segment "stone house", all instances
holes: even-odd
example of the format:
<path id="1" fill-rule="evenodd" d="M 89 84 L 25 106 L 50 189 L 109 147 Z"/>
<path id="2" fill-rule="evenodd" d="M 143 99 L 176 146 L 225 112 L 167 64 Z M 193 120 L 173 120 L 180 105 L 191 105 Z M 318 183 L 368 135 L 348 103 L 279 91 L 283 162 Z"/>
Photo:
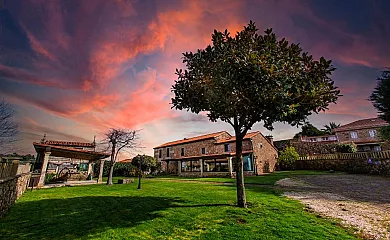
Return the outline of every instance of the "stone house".
<path id="1" fill-rule="evenodd" d="M 372 118 L 368 119 L 364 119 L 352 122 L 335 129 L 334 131 L 340 143 L 349 143 L 354 142 L 357 146 L 357 150 L 366 152 L 375 151 L 383 151 L 382 146 L 385 142 L 378 135 L 380 128 L 388 125 L 387 122 L 379 118 Z"/>
<path id="2" fill-rule="evenodd" d="M 203 177 L 212 176 L 234 176 L 235 163 L 234 159 L 235 155 L 235 137 L 224 131 L 184 139 L 166 143 L 154 148 L 154 155 L 161 165 L 163 171 L 167 173 L 176 174 L 182 176 L 199 176 Z M 277 149 L 273 146 L 272 136 L 265 137 L 259 132 L 250 132 L 244 137 L 243 146 L 244 171 L 246 175 L 256 175 L 274 171 L 278 154 Z"/>

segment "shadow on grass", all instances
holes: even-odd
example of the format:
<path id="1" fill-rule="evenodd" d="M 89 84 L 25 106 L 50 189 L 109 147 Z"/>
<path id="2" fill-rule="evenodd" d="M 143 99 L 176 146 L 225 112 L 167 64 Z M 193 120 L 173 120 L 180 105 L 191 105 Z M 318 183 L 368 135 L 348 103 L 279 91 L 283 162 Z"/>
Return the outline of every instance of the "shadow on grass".
<path id="1" fill-rule="evenodd" d="M 142 222 L 154 219 L 160 217 L 160 211 L 174 207 L 197 207 L 195 206 L 180 205 L 181 201 L 174 198 L 152 197 L 87 196 L 83 197 L 59 199 L 49 199 L 34 201 L 19 202 L 12 207 L 9 213 L 4 216 L 0 219 L 0 233 L 1 239 L 44 239 L 63 238 L 67 239 L 76 238 L 83 238 L 109 229 L 133 227 Z"/>

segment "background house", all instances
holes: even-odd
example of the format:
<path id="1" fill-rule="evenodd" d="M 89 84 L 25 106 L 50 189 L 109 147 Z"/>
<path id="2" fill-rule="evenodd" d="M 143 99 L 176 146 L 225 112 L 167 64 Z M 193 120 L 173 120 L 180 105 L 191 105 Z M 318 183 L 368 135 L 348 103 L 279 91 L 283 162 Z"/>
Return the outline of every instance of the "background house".
<path id="1" fill-rule="evenodd" d="M 384 144 L 384 140 L 381 139 L 379 135 L 379 128 L 389 125 L 387 122 L 379 118 L 368 118 L 370 119 L 365 119 L 359 120 L 345 125 L 339 126 L 341 127 L 335 129 L 334 131 L 340 143 L 349 143 L 354 142 L 357 146 L 357 150 L 366 152 L 373 151 L 382 151 L 382 144 Z"/>
<path id="2" fill-rule="evenodd" d="M 164 172 L 176 174 L 183 176 L 230 176 L 234 175 L 235 142 L 236 138 L 225 131 L 218 132 L 194 137 L 166 143 L 154 148 L 154 155 L 158 160 Z M 275 167 L 277 156 L 277 149 L 273 146 L 272 137 L 265 137 L 259 132 L 248 133 L 244 138 L 243 145 L 244 172 L 248 175 L 259 174 L 273 171 Z"/>

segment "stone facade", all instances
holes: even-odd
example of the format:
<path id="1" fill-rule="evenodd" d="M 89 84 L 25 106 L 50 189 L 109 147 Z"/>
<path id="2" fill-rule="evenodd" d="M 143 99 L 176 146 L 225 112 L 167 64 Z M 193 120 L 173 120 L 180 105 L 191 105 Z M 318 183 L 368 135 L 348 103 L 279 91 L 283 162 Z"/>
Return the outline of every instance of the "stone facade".
<path id="1" fill-rule="evenodd" d="M 358 150 L 359 151 L 381 151 L 382 149 L 380 146 L 383 141 L 378 135 L 379 133 L 380 128 L 376 127 L 377 128 L 373 127 L 372 128 L 364 129 L 356 129 L 352 130 L 342 131 L 336 133 L 338 137 L 340 143 L 348 143 L 352 142 L 356 144 L 357 144 Z"/>
<path id="2" fill-rule="evenodd" d="M 10 206 L 23 194 L 27 187 L 31 174 L 29 173 L 22 173 L 24 174 L 19 174 L 15 176 L 6 178 L 0 180 L 0 216 L 9 209 Z"/>
<path id="3" fill-rule="evenodd" d="M 159 147 L 154 148 L 154 157 L 160 162 L 162 171 L 171 174 L 177 174 L 183 176 L 233 176 L 234 155 L 236 151 L 235 138 L 226 132 L 208 135 L 202 138 L 202 136 L 164 144 Z M 270 141 L 259 132 L 247 134 L 243 141 L 243 155 L 247 157 L 253 166 L 252 170 L 246 172 L 247 175 L 260 174 L 274 171 L 277 159 L 277 150 Z M 182 162 L 187 163 L 192 160 L 191 164 L 196 165 L 196 171 L 182 171 Z M 212 169 L 217 169 L 216 165 L 219 164 L 219 170 L 210 170 L 206 161 L 211 163 Z M 225 145 L 229 144 L 229 151 L 225 151 Z M 206 167 L 202 166 L 206 163 Z"/>

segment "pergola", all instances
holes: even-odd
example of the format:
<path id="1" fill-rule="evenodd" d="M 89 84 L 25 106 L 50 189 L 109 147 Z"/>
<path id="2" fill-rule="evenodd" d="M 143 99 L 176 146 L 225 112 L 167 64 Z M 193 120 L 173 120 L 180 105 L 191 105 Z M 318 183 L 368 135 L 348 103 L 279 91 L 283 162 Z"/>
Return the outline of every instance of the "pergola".
<path id="1" fill-rule="evenodd" d="M 49 160 L 50 156 L 88 160 L 89 164 L 88 165 L 88 174 L 93 172 L 92 164 L 100 160 L 100 170 L 99 175 L 98 182 L 102 182 L 102 178 L 104 162 L 104 159 L 110 156 L 110 154 L 103 152 L 98 152 L 68 147 L 57 146 L 40 143 L 34 142 L 33 144 L 35 149 L 37 153 L 37 163 L 42 163 L 40 170 L 40 176 L 39 178 L 38 187 L 43 186 L 44 184 L 47 167 Z"/>

